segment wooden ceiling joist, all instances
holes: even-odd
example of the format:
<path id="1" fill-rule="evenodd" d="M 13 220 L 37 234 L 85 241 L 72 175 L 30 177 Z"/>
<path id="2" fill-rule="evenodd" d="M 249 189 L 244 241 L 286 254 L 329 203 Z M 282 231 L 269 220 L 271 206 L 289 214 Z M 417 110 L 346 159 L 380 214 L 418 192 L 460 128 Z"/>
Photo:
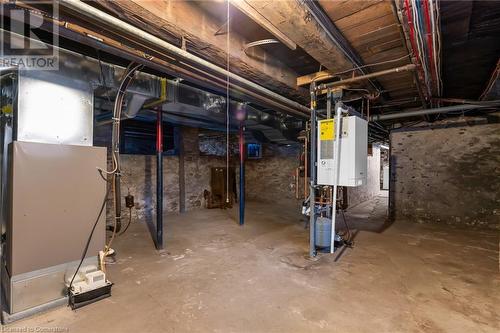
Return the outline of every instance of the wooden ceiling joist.
<path id="1" fill-rule="evenodd" d="M 297 44 L 277 28 L 268 20 L 257 11 L 250 5 L 246 2 L 241 0 L 230 0 L 230 3 L 270 33 L 290 49 L 293 50 L 297 49 Z"/>

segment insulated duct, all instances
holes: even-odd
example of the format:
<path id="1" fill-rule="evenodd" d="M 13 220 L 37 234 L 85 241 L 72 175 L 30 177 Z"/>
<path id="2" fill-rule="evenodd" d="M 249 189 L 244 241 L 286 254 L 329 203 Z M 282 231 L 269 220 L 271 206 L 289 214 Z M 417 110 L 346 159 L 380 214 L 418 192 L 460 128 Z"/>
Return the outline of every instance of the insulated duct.
<path id="1" fill-rule="evenodd" d="M 80 15 L 105 26 L 112 27 L 120 31 L 125 32 L 143 42 L 149 43 L 157 47 L 159 51 L 177 57 L 179 61 L 185 62 L 226 79 L 227 77 L 231 81 L 232 85 L 250 90 L 261 95 L 263 99 L 271 100 L 281 104 L 283 109 L 293 114 L 305 117 L 309 116 L 309 108 L 296 102 L 282 96 L 253 82 L 209 62 L 188 52 L 136 27 L 110 15 L 79 0 L 62 0 L 61 5 L 76 12 Z"/>

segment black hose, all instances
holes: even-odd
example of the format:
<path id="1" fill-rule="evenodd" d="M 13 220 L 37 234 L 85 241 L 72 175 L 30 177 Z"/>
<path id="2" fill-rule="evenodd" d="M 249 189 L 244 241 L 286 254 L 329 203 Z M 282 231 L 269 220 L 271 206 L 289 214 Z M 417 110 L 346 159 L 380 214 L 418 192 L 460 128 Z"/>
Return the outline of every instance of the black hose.
<path id="1" fill-rule="evenodd" d="M 90 233 L 85 246 L 81 259 L 77 268 L 70 282 L 68 289 L 68 297 L 70 292 L 75 278 L 87 254 L 88 249 L 94 232 L 97 225 L 104 210 L 108 195 L 109 195 L 110 191 L 110 187 L 109 187 L 104 197 L 99 213 Z"/>
<path id="2" fill-rule="evenodd" d="M 127 230 L 131 224 L 132 218 L 132 209 L 130 206 L 129 211 L 129 219 L 128 223 L 122 232 L 119 234 L 120 236 L 124 234 Z"/>
<path id="3" fill-rule="evenodd" d="M 348 239 L 343 242 L 348 246 L 352 246 L 353 242 L 352 241 L 352 235 L 348 225 L 347 221 L 345 217 L 344 211 L 342 208 L 341 211 L 344 223 L 347 231 Z"/>

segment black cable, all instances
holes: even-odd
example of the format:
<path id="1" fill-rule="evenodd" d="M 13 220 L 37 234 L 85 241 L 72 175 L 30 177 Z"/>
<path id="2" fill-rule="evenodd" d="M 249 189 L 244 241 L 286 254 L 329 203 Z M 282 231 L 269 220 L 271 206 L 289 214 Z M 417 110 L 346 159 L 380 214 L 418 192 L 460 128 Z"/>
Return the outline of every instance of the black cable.
<path id="1" fill-rule="evenodd" d="M 348 239 L 344 241 L 346 245 L 351 246 L 352 246 L 352 235 L 350 229 L 349 229 L 347 221 L 345 217 L 344 211 L 342 208 L 341 211 L 344 223 L 347 231 L 348 237 Z"/>
<path id="2" fill-rule="evenodd" d="M 111 188 L 109 187 L 103 200 L 99 213 L 91 231 L 86 243 L 81 259 L 77 268 L 72 278 L 68 288 L 68 297 L 70 292 L 75 278 L 86 256 L 92 237 L 96 227 L 104 210 L 108 195 L 109 195 L 110 191 Z"/>
<path id="3" fill-rule="evenodd" d="M 129 211 L 129 220 L 127 225 L 123 231 L 119 234 L 119 236 L 123 235 L 127 230 L 131 224 L 132 218 L 132 209 L 130 206 Z"/>
<path id="4" fill-rule="evenodd" d="M 102 169 L 98 169 L 99 174 L 103 180 L 107 182 L 107 183 L 111 183 L 111 180 L 108 179 L 104 176 L 103 171 Z"/>

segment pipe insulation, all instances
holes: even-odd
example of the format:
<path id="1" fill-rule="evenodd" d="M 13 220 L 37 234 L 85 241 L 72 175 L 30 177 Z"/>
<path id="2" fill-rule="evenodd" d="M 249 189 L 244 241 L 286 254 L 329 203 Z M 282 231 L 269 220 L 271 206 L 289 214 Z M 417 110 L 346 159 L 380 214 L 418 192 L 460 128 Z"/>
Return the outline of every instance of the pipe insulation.
<path id="1" fill-rule="evenodd" d="M 143 42 L 147 42 L 158 47 L 160 51 L 176 57 L 181 61 L 189 63 L 202 68 L 207 71 L 214 73 L 231 81 L 246 88 L 257 92 L 263 95 L 263 97 L 277 101 L 287 108 L 294 110 L 297 113 L 301 113 L 306 117 L 309 115 L 310 109 L 299 103 L 291 100 L 242 77 L 224 69 L 188 52 L 136 27 L 85 3 L 79 0 L 62 0 L 60 4 L 69 9 L 76 12 L 81 15 L 106 26 L 113 27 L 118 30 L 125 32 Z"/>
<path id="2" fill-rule="evenodd" d="M 475 109 L 484 108 L 490 108 L 496 106 L 492 104 L 485 104 L 481 105 L 473 104 L 465 104 L 463 105 L 456 105 L 444 107 L 427 109 L 418 110 L 401 112 L 387 114 L 377 115 L 373 115 L 370 117 L 370 121 L 390 120 L 417 116 L 421 116 L 433 114 L 445 113 L 457 111 L 467 111 Z"/>

